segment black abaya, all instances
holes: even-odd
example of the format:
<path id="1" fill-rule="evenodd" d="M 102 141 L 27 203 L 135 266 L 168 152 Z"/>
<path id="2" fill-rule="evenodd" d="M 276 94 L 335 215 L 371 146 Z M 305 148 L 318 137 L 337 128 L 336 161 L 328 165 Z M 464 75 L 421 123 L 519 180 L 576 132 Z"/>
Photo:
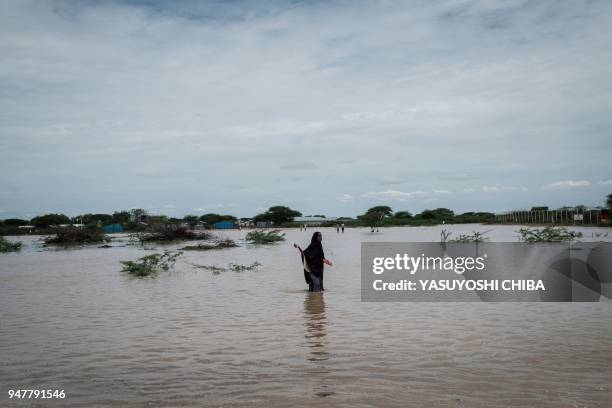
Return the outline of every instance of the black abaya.
<path id="1" fill-rule="evenodd" d="M 310 244 L 303 253 L 309 270 L 308 272 L 305 268 L 305 277 L 308 284 L 309 282 L 309 291 L 316 292 L 323 290 L 324 255 L 322 245 L 318 238 L 318 233 L 314 232 L 313 236 Z"/>

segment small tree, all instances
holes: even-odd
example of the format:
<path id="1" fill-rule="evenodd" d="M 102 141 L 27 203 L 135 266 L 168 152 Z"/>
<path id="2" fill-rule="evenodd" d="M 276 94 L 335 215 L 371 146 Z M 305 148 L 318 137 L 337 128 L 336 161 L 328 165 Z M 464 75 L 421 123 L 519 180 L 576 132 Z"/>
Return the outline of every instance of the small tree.
<path id="1" fill-rule="evenodd" d="M 265 213 L 259 214 L 254 217 L 254 222 L 266 221 L 270 221 L 277 225 L 293 221 L 294 217 L 298 217 L 302 215 L 299 211 L 292 210 L 288 207 L 284 206 L 273 206 L 268 209 Z"/>
<path id="2" fill-rule="evenodd" d="M 70 218 L 63 214 L 46 214 L 41 216 L 35 217 L 31 220 L 32 225 L 36 226 L 38 228 L 49 228 L 47 227 L 63 224 L 70 224 Z"/>
<path id="3" fill-rule="evenodd" d="M 114 212 L 111 219 L 111 223 L 115 223 L 127 225 L 130 221 L 130 213 L 127 211 L 121 211 L 117 212 Z"/>
<path id="4" fill-rule="evenodd" d="M 357 217 L 363 222 L 370 227 L 375 227 L 380 225 L 384 218 L 391 217 L 393 214 L 393 210 L 388 206 L 376 206 L 369 209 L 362 215 Z"/>
<path id="5" fill-rule="evenodd" d="M 235 223 L 237 222 L 237 218 L 231 215 L 224 215 L 212 213 L 208 213 L 203 215 L 199 217 L 199 220 L 206 223 L 206 224 L 211 225 L 224 220 L 230 221 Z"/>
<path id="6" fill-rule="evenodd" d="M 376 206 L 367 210 L 366 214 L 371 213 L 369 214 L 374 214 L 381 217 L 389 217 L 393 215 L 393 211 L 391 207 L 387 206 Z"/>
<path id="7" fill-rule="evenodd" d="M 199 219 L 199 217 L 194 215 L 186 215 L 183 217 L 183 221 L 190 224 L 195 224 Z"/>
<path id="8" fill-rule="evenodd" d="M 130 221 L 134 223 L 142 222 L 148 215 L 146 211 L 147 210 L 137 208 L 136 209 L 132 209 L 130 212 Z"/>
<path id="9" fill-rule="evenodd" d="M 28 221 L 27 220 L 19 219 L 5 219 L 2 223 L 6 226 L 18 227 L 16 226 L 28 225 Z"/>

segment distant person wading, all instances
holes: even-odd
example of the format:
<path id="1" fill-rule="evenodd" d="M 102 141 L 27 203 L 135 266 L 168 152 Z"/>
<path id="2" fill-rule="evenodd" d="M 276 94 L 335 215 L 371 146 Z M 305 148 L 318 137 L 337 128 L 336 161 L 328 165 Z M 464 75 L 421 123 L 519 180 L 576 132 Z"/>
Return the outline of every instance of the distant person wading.
<path id="1" fill-rule="evenodd" d="M 332 266 L 331 261 L 327 260 L 325 257 L 322 245 L 322 234 L 319 232 L 315 232 L 312 237 L 310 245 L 304 251 L 296 244 L 293 246 L 300 251 L 303 267 L 305 280 L 309 287 L 309 291 L 314 292 L 324 291 L 323 280 L 324 265 L 326 264 Z"/>

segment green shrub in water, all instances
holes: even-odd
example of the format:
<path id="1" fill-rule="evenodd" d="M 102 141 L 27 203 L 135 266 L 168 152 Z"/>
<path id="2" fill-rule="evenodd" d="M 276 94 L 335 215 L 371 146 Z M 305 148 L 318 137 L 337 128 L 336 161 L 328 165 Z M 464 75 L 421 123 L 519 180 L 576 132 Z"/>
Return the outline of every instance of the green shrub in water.
<path id="1" fill-rule="evenodd" d="M 248 265 L 243 265 L 232 263 L 229 264 L 229 269 L 235 272 L 239 272 L 246 271 L 255 270 L 262 265 L 258 262 L 254 262 L 253 264 L 246 266 Z"/>
<path id="2" fill-rule="evenodd" d="M 196 265 L 194 264 L 195 267 L 201 269 L 209 270 L 215 275 L 217 275 L 221 273 L 222 272 L 227 271 L 227 269 L 222 267 L 220 267 L 213 265 Z"/>
<path id="3" fill-rule="evenodd" d="M 0 253 L 5 253 L 18 251 L 21 249 L 22 243 L 20 242 L 13 242 L 7 241 L 4 237 L 0 237 Z"/>
<path id="4" fill-rule="evenodd" d="M 239 246 L 232 240 L 228 239 L 222 240 L 210 243 L 202 243 L 197 245 L 187 246 L 180 249 L 182 250 L 195 250 L 202 251 L 220 249 L 231 248 Z"/>
<path id="5" fill-rule="evenodd" d="M 490 231 L 481 232 L 473 231 L 473 234 L 460 234 L 457 238 L 451 239 L 447 242 L 454 243 L 480 243 L 489 241 L 489 238 L 484 236 Z"/>
<path id="6" fill-rule="evenodd" d="M 182 252 L 172 253 L 165 251 L 164 253 L 148 255 L 140 258 L 134 261 L 120 261 L 123 266 L 122 271 L 137 277 L 144 277 L 152 275 L 160 271 L 161 270 L 166 271 L 172 267 Z"/>
<path id="7" fill-rule="evenodd" d="M 45 245 L 60 245 L 67 246 L 74 245 L 97 244 L 111 241 L 101 230 L 92 228 L 60 228 L 55 231 L 55 235 L 44 238 Z"/>
<path id="8" fill-rule="evenodd" d="M 574 240 L 583 236 L 582 232 L 571 231 L 564 227 L 558 227 L 548 226 L 542 229 L 532 228 L 522 228 L 517 231 L 519 234 L 519 240 L 527 243 L 548 242 L 569 242 Z"/>
<path id="9" fill-rule="evenodd" d="M 228 268 L 221 267 L 213 265 L 200 265 L 192 264 L 197 268 L 201 269 L 210 270 L 214 275 L 218 275 L 222 272 L 228 271 L 228 269 L 235 272 L 241 272 L 245 271 L 256 270 L 261 264 L 257 261 L 250 265 L 244 265 L 233 263 L 229 264 Z"/>
<path id="10" fill-rule="evenodd" d="M 250 231 L 246 236 L 246 241 L 256 244 L 271 244 L 276 242 L 285 241 L 284 234 L 278 230 L 265 231 L 259 230 L 254 231 Z"/>
<path id="11" fill-rule="evenodd" d="M 206 232 L 199 232 L 193 231 L 185 227 L 172 224 L 157 224 L 149 227 L 147 231 L 139 233 L 133 234 L 129 237 L 133 241 L 138 241 L 141 243 L 161 243 L 181 241 L 210 239 L 212 235 Z"/>

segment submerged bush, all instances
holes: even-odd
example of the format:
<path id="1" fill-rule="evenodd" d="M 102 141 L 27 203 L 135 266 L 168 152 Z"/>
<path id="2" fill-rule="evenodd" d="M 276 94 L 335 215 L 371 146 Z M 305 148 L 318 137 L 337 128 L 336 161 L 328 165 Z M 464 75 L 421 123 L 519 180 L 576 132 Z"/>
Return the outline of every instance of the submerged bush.
<path id="1" fill-rule="evenodd" d="M 209 243 L 202 243 L 197 245 L 187 246 L 180 249 L 183 250 L 195 250 L 202 251 L 218 249 L 232 248 L 238 246 L 233 240 L 229 239 L 225 239 Z"/>
<path id="2" fill-rule="evenodd" d="M 0 236 L 0 253 L 5 253 L 18 251 L 21 249 L 22 243 L 20 242 L 12 242 L 8 241 L 3 237 Z"/>
<path id="3" fill-rule="evenodd" d="M 445 229 L 442 229 L 440 233 L 440 242 L 443 243 L 448 242 L 449 238 L 449 236 L 453 233 Z"/>
<path id="4" fill-rule="evenodd" d="M 148 255 L 140 258 L 134 261 L 120 261 L 123 266 L 122 271 L 137 277 L 144 277 L 152 275 L 162 270 L 166 271 L 172 267 L 182 252 L 172 253 L 165 251 L 165 253 Z"/>
<path id="5" fill-rule="evenodd" d="M 481 232 L 473 231 L 473 234 L 460 234 L 457 238 L 451 239 L 447 242 L 454 243 L 480 243 L 489 241 L 489 238 L 484 236 L 490 231 Z"/>
<path id="6" fill-rule="evenodd" d="M 195 267 L 201 269 L 209 270 L 215 275 L 217 275 L 221 273 L 222 272 L 227 271 L 227 268 L 220 267 L 213 265 L 196 265 L 194 264 Z"/>
<path id="7" fill-rule="evenodd" d="M 258 267 L 262 265 L 257 261 L 252 264 L 247 266 L 248 265 L 243 265 L 232 263 L 229 264 L 229 269 L 235 272 L 238 272 L 254 270 L 258 268 Z"/>
<path id="8" fill-rule="evenodd" d="M 278 230 L 264 231 L 259 230 L 257 231 L 250 231 L 246 236 L 246 241 L 257 244 L 271 244 L 276 242 L 285 241 L 284 234 Z"/>
<path id="9" fill-rule="evenodd" d="M 228 269 L 235 272 L 239 272 L 255 270 L 262 265 L 257 261 L 250 265 L 243 265 L 234 263 L 230 263 L 227 268 L 217 266 L 213 265 L 200 265 L 192 264 L 197 268 L 201 269 L 210 270 L 214 275 L 218 275 L 222 272 L 228 271 Z"/>
<path id="10" fill-rule="evenodd" d="M 56 230 L 54 236 L 49 236 L 44 239 L 45 244 L 60 245 L 68 246 L 71 245 L 98 244 L 108 242 L 111 240 L 99 229 L 82 228 L 62 228 Z"/>
<path id="11" fill-rule="evenodd" d="M 153 243 L 193 240 L 203 240 L 212 238 L 211 234 L 204 232 L 195 232 L 185 227 L 172 224 L 161 224 L 150 227 L 147 231 L 131 235 L 131 239 L 144 243 L 148 243 L 155 242 Z"/>
<path id="12" fill-rule="evenodd" d="M 548 226 L 542 229 L 532 228 L 522 228 L 517 231 L 520 235 L 519 240 L 527 243 L 548 242 L 567 242 L 572 241 L 583 236 L 582 232 L 571 231 L 564 227 L 558 227 Z"/>

